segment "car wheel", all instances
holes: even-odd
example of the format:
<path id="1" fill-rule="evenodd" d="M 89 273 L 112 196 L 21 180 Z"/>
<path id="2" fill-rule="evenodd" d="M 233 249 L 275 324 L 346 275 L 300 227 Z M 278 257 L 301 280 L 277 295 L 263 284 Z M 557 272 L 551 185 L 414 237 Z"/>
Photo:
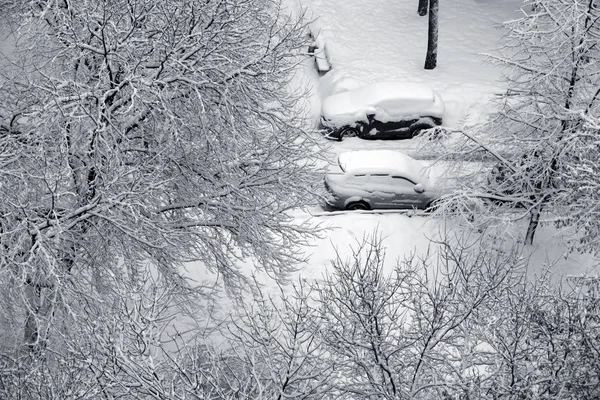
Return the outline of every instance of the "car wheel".
<path id="1" fill-rule="evenodd" d="M 412 125 L 410 128 L 412 137 L 418 136 L 421 132 L 421 131 L 429 129 L 434 128 L 436 125 L 425 123 L 420 123 L 418 124 Z"/>
<path id="2" fill-rule="evenodd" d="M 348 137 L 358 137 L 360 133 L 358 129 L 354 127 L 345 127 L 340 131 L 339 140 L 343 140 L 343 138 Z"/>
<path id="3" fill-rule="evenodd" d="M 430 201 L 426 206 L 424 211 L 430 213 L 432 213 L 436 211 L 438 207 L 437 206 L 435 201 Z"/>
<path id="4" fill-rule="evenodd" d="M 349 203 L 346 207 L 347 210 L 371 210 L 370 205 L 363 201 L 358 201 L 356 202 Z"/>

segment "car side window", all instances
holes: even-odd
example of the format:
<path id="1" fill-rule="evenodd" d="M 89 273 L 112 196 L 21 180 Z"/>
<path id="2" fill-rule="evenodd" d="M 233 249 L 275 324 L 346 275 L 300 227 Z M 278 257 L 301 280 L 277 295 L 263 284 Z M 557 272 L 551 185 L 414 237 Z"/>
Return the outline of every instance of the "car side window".
<path id="1" fill-rule="evenodd" d="M 402 176 L 396 175 L 392 175 L 392 181 L 394 185 L 398 188 L 402 188 L 402 190 L 410 190 L 410 191 L 414 190 L 415 184 L 413 181 Z"/>
<path id="2" fill-rule="evenodd" d="M 387 174 L 383 173 L 381 174 L 371 174 L 369 175 L 370 179 L 371 182 L 376 183 L 382 185 L 386 185 L 394 184 L 394 183 L 391 178 L 390 174 Z"/>

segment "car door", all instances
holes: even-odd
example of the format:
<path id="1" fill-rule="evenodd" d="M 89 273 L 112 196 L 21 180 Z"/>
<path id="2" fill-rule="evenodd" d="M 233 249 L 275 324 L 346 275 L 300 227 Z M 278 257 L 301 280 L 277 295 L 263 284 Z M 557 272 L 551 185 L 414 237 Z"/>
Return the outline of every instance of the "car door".
<path id="1" fill-rule="evenodd" d="M 367 174 L 363 187 L 368 193 L 368 200 L 372 208 L 398 208 L 395 204 L 396 193 L 393 186 L 393 182 L 389 174 L 382 173 L 382 174 L 373 173 L 371 174 Z"/>
<path id="2" fill-rule="evenodd" d="M 398 99 L 386 99 L 377 103 L 377 108 L 383 111 L 383 115 L 375 115 L 371 117 L 369 126 L 377 131 L 377 138 L 388 139 L 403 139 L 412 137 L 412 133 L 410 129 L 413 120 L 407 120 L 405 116 L 398 114 L 398 108 L 402 106 L 398 104 Z"/>
<path id="3" fill-rule="evenodd" d="M 427 196 L 424 192 L 420 193 L 415 191 L 416 183 L 400 175 L 391 175 L 390 178 L 393 183 L 392 184 L 394 196 L 393 201 L 395 208 L 424 208 L 424 207 L 428 200 Z"/>

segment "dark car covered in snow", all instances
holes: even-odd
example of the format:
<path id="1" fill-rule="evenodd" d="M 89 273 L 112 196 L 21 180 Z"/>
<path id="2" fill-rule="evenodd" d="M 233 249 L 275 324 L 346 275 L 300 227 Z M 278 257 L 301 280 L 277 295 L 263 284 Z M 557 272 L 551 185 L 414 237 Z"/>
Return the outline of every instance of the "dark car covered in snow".
<path id="1" fill-rule="evenodd" d="M 365 139 L 398 139 L 411 138 L 418 134 L 425 129 L 429 129 L 442 124 L 445 107 L 441 97 L 427 85 L 413 82 L 381 82 L 360 87 L 357 89 L 335 94 L 324 99 L 321 111 L 321 123 L 326 133 L 326 138 L 341 140 L 345 137 L 355 136 Z"/>

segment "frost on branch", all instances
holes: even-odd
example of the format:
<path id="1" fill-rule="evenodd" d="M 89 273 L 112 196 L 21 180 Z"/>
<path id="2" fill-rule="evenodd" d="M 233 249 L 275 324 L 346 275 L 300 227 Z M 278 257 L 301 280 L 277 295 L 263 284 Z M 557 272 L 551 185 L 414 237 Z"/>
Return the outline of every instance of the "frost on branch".
<path id="1" fill-rule="evenodd" d="M 467 139 L 456 152 L 458 158 L 480 154 L 481 170 L 463 181 L 463 188 L 452 198 L 462 202 L 466 197 L 480 204 L 475 211 L 477 223 L 498 229 L 509 223 L 522 221 L 524 241 L 532 244 L 539 223 L 550 222 L 560 227 L 572 227 L 574 231 L 585 231 L 583 236 L 575 235 L 575 243 L 579 242 L 581 249 L 595 252 L 599 248 L 591 232 L 598 232 L 596 213 L 592 212 L 585 215 L 584 210 L 595 211 L 597 200 L 592 188 L 598 185 L 598 175 L 589 174 L 591 166 L 589 162 L 599 155 L 594 144 L 600 117 L 598 79 L 600 52 L 596 44 L 600 38 L 600 9 L 595 1 L 528 0 L 523 6 L 521 18 L 504 23 L 507 32 L 500 55 L 490 56 L 491 60 L 505 67 L 508 90 L 496 102 L 498 111 L 492 115 L 490 121 L 472 132 L 466 132 Z"/>
<path id="2" fill-rule="evenodd" d="M 305 258 L 297 247 L 315 232 L 312 226 L 295 223 L 286 210 L 309 203 L 317 191 L 314 145 L 305 131 L 298 102 L 303 93 L 290 93 L 289 85 L 305 44 L 304 22 L 289 17 L 278 2 L 269 0 L 224 2 L 134 0 L 68 2 L 48 0 L 25 3 L 12 15 L 22 23 L 13 60 L 3 60 L 0 95 L 0 283 L 10 328 L 5 343 L 24 344 L 33 351 L 61 345 L 53 340 L 72 331 L 62 315 L 70 315 L 77 326 L 112 306 L 103 294 L 114 289 L 114 281 L 123 281 L 119 289 L 126 295 L 149 273 L 162 276 L 169 285 L 192 291 L 199 283 L 189 284 L 181 274 L 184 264 L 191 261 L 220 275 L 230 291 L 238 294 L 245 281 L 236 261 L 249 259 L 281 281 Z"/>
<path id="3" fill-rule="evenodd" d="M 600 326 L 597 278 L 574 282 L 557 290 L 545 273 L 532 282 L 527 280 L 527 259 L 520 248 L 504 242 L 481 243 L 482 238 L 449 236 L 431 247 L 430 252 L 420 258 L 410 257 L 391 267 L 386 262 L 382 241 L 375 236 L 357 243 L 352 258 L 335 260 L 330 273 L 314 284 L 311 302 L 319 317 L 314 320 L 315 339 L 321 342 L 333 367 L 332 388 L 323 399 L 386 399 L 529 398 L 533 399 L 594 398 L 600 394 L 598 387 L 599 377 L 598 330 Z"/>

